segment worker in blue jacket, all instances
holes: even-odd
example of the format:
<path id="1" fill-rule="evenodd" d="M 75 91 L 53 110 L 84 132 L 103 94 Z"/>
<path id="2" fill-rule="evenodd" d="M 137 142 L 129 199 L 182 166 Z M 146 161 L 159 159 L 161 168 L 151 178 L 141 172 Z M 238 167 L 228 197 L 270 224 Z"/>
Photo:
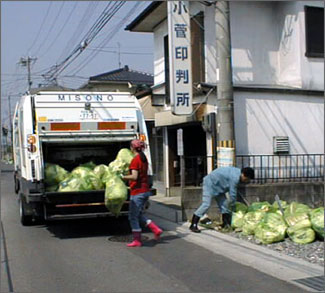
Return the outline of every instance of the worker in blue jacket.
<path id="1" fill-rule="evenodd" d="M 215 198 L 218 206 L 222 215 L 222 227 L 226 227 L 231 225 L 232 211 L 234 209 L 237 196 L 237 187 L 239 182 L 244 183 L 249 183 L 251 179 L 254 179 L 254 171 L 252 168 L 248 167 L 241 169 L 234 167 L 221 167 L 214 170 L 203 178 L 203 192 L 202 203 L 200 207 L 194 212 L 190 226 L 190 230 L 196 233 L 201 232 L 198 228 L 198 223 L 201 217 L 207 212 L 211 205 L 212 198 Z M 226 193 L 229 192 L 230 197 L 230 201 L 227 200 Z"/>

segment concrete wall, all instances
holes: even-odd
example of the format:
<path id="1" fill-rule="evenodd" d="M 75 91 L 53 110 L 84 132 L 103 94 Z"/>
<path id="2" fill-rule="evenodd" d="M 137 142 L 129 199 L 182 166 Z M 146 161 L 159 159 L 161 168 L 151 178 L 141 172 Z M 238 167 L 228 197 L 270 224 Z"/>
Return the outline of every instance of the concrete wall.
<path id="1" fill-rule="evenodd" d="M 251 184 L 244 186 L 240 186 L 238 190 L 241 192 L 250 203 L 257 201 L 267 201 L 272 204 L 274 201 L 275 195 L 279 195 L 280 199 L 288 202 L 289 203 L 295 201 L 309 205 L 311 207 L 318 207 L 324 205 L 324 182 L 316 182 L 314 183 L 276 183 L 259 185 Z M 200 206 L 202 198 L 202 188 L 198 187 L 192 188 L 185 188 L 183 192 L 181 200 L 183 219 L 184 221 L 191 220 L 194 211 Z M 211 207 L 208 212 L 208 216 L 212 219 L 219 219 L 220 215 L 219 210 L 216 206 L 216 201 L 213 199 Z"/>
<path id="2" fill-rule="evenodd" d="M 305 57 L 306 46 L 304 5 L 324 7 L 324 3 L 319 1 L 230 1 L 230 18 L 233 76 L 234 85 L 275 86 L 283 86 L 314 90 L 324 90 L 324 60 L 320 58 L 309 58 Z M 206 71 L 206 82 L 216 83 L 217 77 L 215 14 L 214 6 L 206 6 L 191 2 L 191 14 L 195 15 L 200 9 L 204 12 Z M 154 35 L 154 65 L 155 85 L 164 82 L 164 54 L 163 37 L 168 34 L 167 19 L 155 28 Z"/>
<path id="3" fill-rule="evenodd" d="M 273 154 L 273 136 L 288 136 L 290 145 L 290 154 L 319 154 L 324 153 L 324 98 L 319 96 L 265 92 L 246 92 L 235 91 L 234 96 L 234 106 L 236 149 L 237 155 L 258 154 Z"/>

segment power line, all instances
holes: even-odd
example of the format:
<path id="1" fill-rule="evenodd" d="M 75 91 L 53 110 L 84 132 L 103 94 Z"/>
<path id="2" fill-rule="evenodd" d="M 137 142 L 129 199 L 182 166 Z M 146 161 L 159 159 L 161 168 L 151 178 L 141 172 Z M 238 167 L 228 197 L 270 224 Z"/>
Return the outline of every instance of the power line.
<path id="1" fill-rule="evenodd" d="M 98 20 L 95 23 L 82 40 L 65 60 L 59 64 L 52 67 L 49 71 L 44 74 L 44 78 L 49 81 L 53 82 L 62 71 L 68 66 L 79 56 L 95 37 L 100 31 L 117 12 L 125 3 L 125 1 L 117 1 L 119 2 L 114 2 L 113 7 L 109 8 L 112 3 L 111 2 L 108 4 Z"/>
<path id="2" fill-rule="evenodd" d="M 76 40 L 83 32 L 86 27 L 99 3 L 100 2 L 95 1 L 95 2 L 90 1 L 92 2 L 89 2 L 87 7 L 82 17 L 79 22 L 74 33 L 68 42 L 65 48 L 63 49 L 61 54 L 58 60 L 61 60 L 71 49 L 73 45 L 73 44 Z"/>
<path id="3" fill-rule="evenodd" d="M 100 44 L 100 47 L 105 46 L 113 37 L 119 30 L 120 28 L 136 10 L 137 7 L 142 4 L 143 3 L 141 3 L 137 1 L 135 5 L 130 9 L 128 13 L 114 28 Z M 75 72 L 71 74 L 75 74 L 86 66 L 98 53 L 98 51 L 94 53 L 86 58 L 85 59 L 82 63 L 78 65 L 78 67 L 73 70 L 72 70 L 68 73 L 71 73 L 73 71 Z"/>
<path id="4" fill-rule="evenodd" d="M 78 2 L 75 2 L 73 7 L 66 19 L 60 30 L 57 34 L 56 36 L 46 50 L 45 50 L 43 55 L 39 56 L 39 58 L 42 58 L 51 48 L 61 34 L 63 30 L 66 26 L 69 21 L 70 19 L 71 21 L 71 17 L 76 8 L 78 4 Z"/>
<path id="5" fill-rule="evenodd" d="M 53 20 L 52 25 L 51 24 L 50 29 L 48 33 L 47 33 L 45 38 L 43 42 L 41 42 L 38 48 L 38 49 L 35 54 L 32 55 L 36 56 L 40 50 L 44 45 L 49 37 L 53 29 L 54 28 L 58 18 L 59 18 L 60 15 L 62 10 L 65 3 L 65 1 L 63 1 L 56 16 Z"/>
<path id="6" fill-rule="evenodd" d="M 153 55 L 153 53 L 148 53 L 138 52 L 140 53 L 134 52 L 123 52 L 106 50 L 98 49 L 88 48 L 88 50 L 91 50 L 100 52 L 115 53 L 115 54 L 118 53 L 123 54 L 138 55 Z"/>
<path id="7" fill-rule="evenodd" d="M 52 5 L 52 1 L 51 0 L 47 9 L 47 11 L 43 19 L 42 24 L 41 24 L 38 32 L 33 42 L 32 43 L 32 44 L 28 50 L 27 49 L 28 54 L 29 52 L 35 44 L 44 26 L 45 21 L 47 18 L 49 12 Z"/>

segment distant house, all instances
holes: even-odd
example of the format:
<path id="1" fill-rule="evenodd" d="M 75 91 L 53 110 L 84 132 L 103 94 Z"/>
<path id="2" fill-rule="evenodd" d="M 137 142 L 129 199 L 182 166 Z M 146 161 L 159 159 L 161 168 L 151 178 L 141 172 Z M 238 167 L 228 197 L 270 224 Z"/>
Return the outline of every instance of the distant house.
<path id="1" fill-rule="evenodd" d="M 79 89 L 81 90 L 102 91 L 125 92 L 129 92 L 134 94 L 148 88 L 149 88 L 154 84 L 153 75 L 129 69 L 127 65 L 121 68 L 111 71 L 90 77 L 88 82 Z"/>

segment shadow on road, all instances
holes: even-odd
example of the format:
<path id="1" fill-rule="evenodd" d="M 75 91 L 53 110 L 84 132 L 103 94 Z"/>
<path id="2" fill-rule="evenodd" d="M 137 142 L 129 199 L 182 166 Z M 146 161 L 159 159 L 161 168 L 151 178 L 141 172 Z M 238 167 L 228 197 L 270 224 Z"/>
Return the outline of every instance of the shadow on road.
<path id="1" fill-rule="evenodd" d="M 127 217 L 121 217 L 119 218 L 109 218 L 91 219 L 69 220 L 63 220 L 59 221 L 47 222 L 45 226 L 39 226 L 44 227 L 55 237 L 62 239 L 79 238 L 118 235 L 126 235 L 131 233 L 129 223 Z"/>
<path id="2" fill-rule="evenodd" d="M 62 239 L 81 238 L 98 237 L 125 236 L 129 235 L 130 237 L 123 237 L 131 239 L 131 230 L 129 223 L 128 218 L 124 216 L 125 217 L 113 218 L 85 219 L 75 220 L 64 220 L 58 221 L 48 222 L 44 225 L 35 226 L 41 228 L 46 228 L 53 236 Z M 182 238 L 182 235 L 168 235 L 166 229 L 161 237 L 161 240 L 158 242 L 152 239 L 145 241 L 145 246 L 155 246 L 157 243 L 162 244 L 166 244 L 175 239 Z M 154 237 L 150 230 L 146 227 L 142 227 L 143 235 L 147 235 L 149 239 Z"/>
<path id="3" fill-rule="evenodd" d="M 166 233 L 162 235 L 159 241 L 154 240 L 156 239 L 151 239 L 147 241 L 146 240 L 143 244 L 144 247 L 153 247 L 157 245 L 161 245 L 168 244 L 172 241 L 178 239 L 182 238 L 184 236 L 180 234 L 176 235 L 166 235 Z"/>

